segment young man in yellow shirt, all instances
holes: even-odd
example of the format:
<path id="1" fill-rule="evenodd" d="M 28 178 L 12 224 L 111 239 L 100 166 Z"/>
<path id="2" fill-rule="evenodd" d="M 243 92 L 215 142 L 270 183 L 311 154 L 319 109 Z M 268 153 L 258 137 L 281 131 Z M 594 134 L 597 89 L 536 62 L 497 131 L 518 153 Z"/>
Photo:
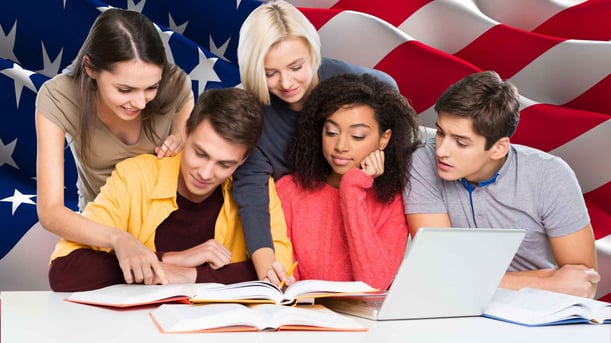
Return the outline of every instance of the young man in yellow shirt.
<path id="1" fill-rule="evenodd" d="M 229 283 L 257 279 L 257 275 L 248 255 L 236 204 L 231 194 L 231 175 L 242 164 L 254 147 L 261 133 L 263 122 L 263 113 L 256 99 L 246 91 L 235 88 L 209 90 L 201 95 L 187 123 L 185 148 L 178 155 L 161 159 L 149 154 L 134 157 L 118 164 L 97 198 L 84 209 L 82 214 L 97 224 L 116 228 L 116 240 L 122 241 L 118 249 L 80 245 L 63 239 L 59 241 L 51 258 L 49 277 L 51 288 L 56 291 L 79 291 L 98 288 L 119 283 L 161 284 L 195 282 L 214 282 Z M 292 262 L 292 252 L 281 207 L 271 179 L 269 193 L 271 201 L 269 209 L 274 222 L 272 234 L 278 269 L 288 269 Z M 269 275 L 274 282 L 286 281 L 286 277 L 276 278 L 273 269 Z M 117 259 L 118 254 L 128 258 Z"/>

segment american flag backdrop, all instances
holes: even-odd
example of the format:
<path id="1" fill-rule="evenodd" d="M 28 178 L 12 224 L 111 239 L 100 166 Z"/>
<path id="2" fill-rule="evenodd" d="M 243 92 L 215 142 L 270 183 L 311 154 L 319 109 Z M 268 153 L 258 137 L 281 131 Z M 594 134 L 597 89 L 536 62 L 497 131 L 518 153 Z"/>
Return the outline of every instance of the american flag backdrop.
<path id="1" fill-rule="evenodd" d="M 434 101 L 450 85 L 470 73 L 483 70 L 494 70 L 517 86 L 522 97 L 521 122 L 512 141 L 541 149 L 564 158 L 575 171 L 582 187 L 597 239 L 611 235 L 611 101 L 606 100 L 611 93 L 611 1 L 545 0 L 291 0 L 313 23 L 321 35 L 324 56 L 334 57 L 385 71 L 397 80 L 400 90 L 411 102 L 425 126 L 433 126 L 436 116 L 433 110 Z M 35 97 L 42 83 L 58 73 L 73 60 L 97 14 L 109 6 L 132 9 L 146 15 L 157 24 L 171 61 L 182 67 L 192 79 L 193 90 L 197 95 L 207 88 L 235 86 L 240 83 L 235 54 L 241 21 L 261 2 L 250 0 L 126 0 L 23 0 L 3 2 L 0 16 L 0 196 L 0 290 L 11 288 L 9 280 L 20 278 L 9 266 L 34 251 L 50 252 L 51 247 L 41 247 L 40 239 L 25 239 L 33 229 L 40 230 L 36 214 L 36 141 L 34 125 Z M 71 153 L 66 149 L 66 204 L 76 210 L 75 172 Z"/>

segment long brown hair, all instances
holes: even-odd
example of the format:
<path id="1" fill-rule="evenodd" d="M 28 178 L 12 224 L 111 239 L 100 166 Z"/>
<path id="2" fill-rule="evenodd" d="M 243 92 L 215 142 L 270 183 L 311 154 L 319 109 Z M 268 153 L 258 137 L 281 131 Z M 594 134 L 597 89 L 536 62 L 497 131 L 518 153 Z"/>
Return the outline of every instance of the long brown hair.
<path id="1" fill-rule="evenodd" d="M 138 12 L 115 8 L 104 10 L 95 21 L 77 56 L 67 71 L 68 75 L 80 81 L 81 95 L 81 103 L 83 111 L 80 130 L 81 146 L 78 158 L 82 163 L 87 164 L 87 158 L 95 123 L 97 119 L 97 84 L 85 71 L 85 66 L 93 71 L 112 71 L 117 63 L 137 59 L 146 63 L 158 65 L 162 68 L 162 78 L 160 82 L 156 97 L 146 105 L 141 114 L 141 118 L 145 135 L 157 145 L 161 145 L 161 138 L 153 130 L 153 117 L 169 112 L 169 106 L 178 95 L 182 87 L 176 85 L 184 84 L 186 76 L 177 66 L 168 63 L 164 46 L 159 34 L 154 25 L 148 18 Z M 85 62 L 85 56 L 88 56 L 88 63 Z"/>

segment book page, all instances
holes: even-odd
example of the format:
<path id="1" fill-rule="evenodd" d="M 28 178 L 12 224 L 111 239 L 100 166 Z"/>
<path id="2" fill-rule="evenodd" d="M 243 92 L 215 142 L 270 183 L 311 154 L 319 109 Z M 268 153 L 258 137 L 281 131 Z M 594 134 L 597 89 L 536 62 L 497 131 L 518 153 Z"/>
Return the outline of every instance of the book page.
<path id="1" fill-rule="evenodd" d="M 195 303 L 220 302 L 261 303 L 292 304 L 296 299 L 328 296 L 342 294 L 349 294 L 371 292 L 378 291 L 362 281 L 337 281 L 315 280 L 301 280 L 288 287 L 284 293 L 277 286 L 265 281 L 250 281 L 218 286 L 219 287 L 206 287 L 202 290 L 198 290 L 191 300 Z"/>
<path id="2" fill-rule="evenodd" d="M 268 282 L 256 280 L 225 285 L 217 283 L 200 283 L 161 285 L 145 285 L 123 284 L 114 285 L 90 291 L 76 292 L 67 298 L 68 301 L 106 306 L 122 307 L 135 306 L 163 302 L 178 301 L 198 303 L 225 302 L 292 304 L 297 299 L 320 297 L 344 294 L 351 294 L 378 291 L 365 283 L 358 281 L 339 281 L 305 280 L 299 281 L 287 288 L 285 295 L 277 286 Z"/>
<path id="3" fill-rule="evenodd" d="M 164 304 L 150 313 L 150 315 L 158 327 L 162 332 L 199 332 L 208 330 L 221 331 L 246 331 L 250 326 L 251 330 L 257 330 L 261 327 L 266 327 L 265 319 L 259 317 L 245 305 L 234 303 L 221 303 L 219 304 L 187 305 L 177 304 Z"/>
<path id="4" fill-rule="evenodd" d="M 283 299 L 282 291 L 276 286 L 270 283 L 263 281 L 249 281 L 225 285 L 220 285 L 216 287 L 206 287 L 197 290 L 191 301 L 195 303 L 220 302 L 262 303 L 281 303 Z"/>
<path id="5" fill-rule="evenodd" d="M 490 304 L 486 309 L 485 314 L 500 318 L 531 325 L 544 324 L 573 318 L 582 318 L 586 321 L 600 322 L 611 317 L 608 303 L 580 297 L 538 289 L 525 288 L 518 291 L 499 288 L 495 294 Z"/>
<path id="6" fill-rule="evenodd" d="M 183 298 L 187 299 L 194 294 L 194 290 L 191 284 L 153 285 L 129 284 L 118 284 L 94 290 L 79 292 L 75 292 L 66 299 L 67 301 L 90 304 L 120 307 L 135 306 L 153 303 L 172 298 Z M 211 287 L 219 284 L 201 284 L 200 287 Z"/>
<path id="7" fill-rule="evenodd" d="M 161 332 L 176 333 L 214 331 L 228 331 L 277 330 L 278 328 L 290 330 L 328 330 L 351 331 L 363 331 L 368 329 L 352 318 L 335 313 L 321 306 L 315 305 L 310 305 L 303 307 L 293 307 L 270 304 L 245 305 L 234 303 L 215 303 L 196 305 L 165 304 L 150 312 L 151 317 Z"/>
<path id="8" fill-rule="evenodd" d="M 262 304 L 258 305 L 251 305 L 250 308 L 258 317 L 267 318 L 268 323 L 267 327 L 272 329 L 276 328 L 294 330 L 320 329 L 345 331 L 357 331 L 366 330 L 367 328 L 353 318 L 332 311 L 321 305 L 281 306 L 270 304 Z"/>
<path id="9" fill-rule="evenodd" d="M 284 296 L 285 300 L 290 301 L 300 298 L 332 296 L 342 294 L 352 294 L 372 292 L 376 292 L 378 290 L 361 281 L 339 281 L 317 280 L 301 280 L 288 287 L 285 291 Z"/>

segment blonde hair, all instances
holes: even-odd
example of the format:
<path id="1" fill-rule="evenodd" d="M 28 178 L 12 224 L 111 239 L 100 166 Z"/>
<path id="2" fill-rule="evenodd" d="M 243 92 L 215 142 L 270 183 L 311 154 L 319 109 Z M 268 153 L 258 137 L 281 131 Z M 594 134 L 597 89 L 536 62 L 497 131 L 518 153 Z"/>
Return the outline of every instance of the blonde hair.
<path id="1" fill-rule="evenodd" d="M 311 63 L 313 70 L 317 72 L 321 62 L 321 49 L 320 38 L 317 31 L 308 19 L 297 8 L 283 0 L 278 0 L 266 3 L 253 10 L 243 23 L 240 30 L 237 52 L 240 76 L 243 87 L 254 95 L 262 104 L 270 105 L 270 97 L 266 78 L 264 62 L 266 56 L 271 48 L 280 41 L 291 38 L 301 38 L 308 48 L 312 59 Z"/>

